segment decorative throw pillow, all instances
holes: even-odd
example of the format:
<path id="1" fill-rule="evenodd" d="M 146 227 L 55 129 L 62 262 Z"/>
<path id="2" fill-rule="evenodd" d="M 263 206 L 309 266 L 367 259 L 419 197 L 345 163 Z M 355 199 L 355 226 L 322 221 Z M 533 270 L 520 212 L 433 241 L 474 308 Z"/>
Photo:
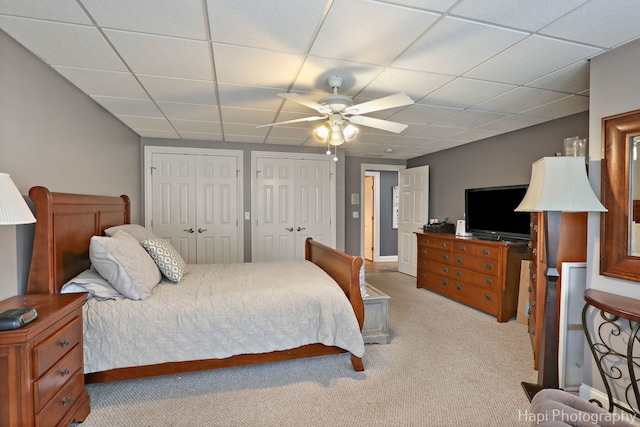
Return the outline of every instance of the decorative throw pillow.
<path id="1" fill-rule="evenodd" d="M 118 231 L 111 237 L 93 236 L 90 241 L 89 252 L 90 259 L 94 268 L 103 277 L 116 289 L 125 296 L 134 300 L 142 300 L 148 297 L 153 289 L 159 282 L 162 276 L 154 261 L 136 239 L 122 231 Z"/>
<path id="2" fill-rule="evenodd" d="M 117 231 L 123 231 L 125 232 L 134 238 L 139 242 L 142 242 L 143 240 L 152 239 L 157 237 L 152 232 L 140 225 L 136 224 L 122 224 L 124 225 L 115 226 L 108 228 L 104 230 L 105 235 L 111 237 L 115 235 Z"/>
<path id="3" fill-rule="evenodd" d="M 179 282 L 183 275 L 187 273 L 187 267 L 185 262 L 179 253 L 170 243 L 163 239 L 157 238 L 141 241 L 141 244 L 147 251 L 156 264 L 162 274 L 168 279 L 174 282 Z"/>

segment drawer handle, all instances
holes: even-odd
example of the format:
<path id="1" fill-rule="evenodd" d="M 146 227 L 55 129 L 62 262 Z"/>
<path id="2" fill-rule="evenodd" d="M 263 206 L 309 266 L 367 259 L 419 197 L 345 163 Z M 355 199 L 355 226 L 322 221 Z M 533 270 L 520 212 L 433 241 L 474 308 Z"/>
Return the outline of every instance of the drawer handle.
<path id="1" fill-rule="evenodd" d="M 462 290 L 462 286 L 459 284 L 457 284 L 456 287 L 457 290 Z"/>
<path id="2" fill-rule="evenodd" d="M 450 271 L 448 269 L 448 267 L 442 267 L 442 271 L 446 272 Z"/>
<path id="3" fill-rule="evenodd" d="M 493 269 L 493 264 L 489 263 L 488 263 L 484 265 L 486 266 L 485 267 L 488 269 Z"/>
<path id="4" fill-rule="evenodd" d="M 460 257 L 456 257 L 456 262 L 462 263 L 463 261 L 464 260 Z"/>
<path id="5" fill-rule="evenodd" d="M 458 270 L 455 271 L 457 272 L 455 272 L 457 276 L 461 276 L 463 275 L 462 271 Z"/>
<path id="6" fill-rule="evenodd" d="M 489 278 L 485 278 L 485 283 L 489 285 L 493 285 L 493 280 Z"/>
<path id="7" fill-rule="evenodd" d="M 533 227 L 535 232 L 539 231 L 538 230 L 538 225 L 537 224 L 533 226 L 535 227 Z"/>
<path id="8" fill-rule="evenodd" d="M 492 300 L 492 296 L 488 294 L 485 294 L 485 298 L 490 301 Z"/>
<path id="9" fill-rule="evenodd" d="M 72 400 L 71 398 L 67 397 L 65 397 L 62 401 L 62 405 L 65 406 L 71 402 Z"/>
<path id="10" fill-rule="evenodd" d="M 464 245 L 460 245 L 459 248 L 459 250 L 464 251 L 466 251 L 466 246 Z"/>
<path id="11" fill-rule="evenodd" d="M 448 281 L 446 280 L 442 280 L 441 283 L 442 285 L 446 286 L 448 285 Z"/>
<path id="12" fill-rule="evenodd" d="M 423 241 L 426 245 L 427 244 L 429 243 L 429 239 L 423 239 Z"/>
<path id="13" fill-rule="evenodd" d="M 442 242 L 441 241 L 440 246 L 445 247 L 446 247 L 446 242 Z"/>
<path id="14" fill-rule="evenodd" d="M 425 260 L 421 260 L 421 265 L 425 266 L 426 265 L 426 261 Z"/>
<path id="15" fill-rule="evenodd" d="M 60 344 L 62 348 L 63 348 L 68 345 L 69 345 L 69 341 L 65 339 L 61 341 L 60 340 Z"/>
<path id="16" fill-rule="evenodd" d="M 426 249 L 422 249 L 421 252 L 422 254 L 426 254 L 427 253 Z"/>
<path id="17" fill-rule="evenodd" d="M 536 281 L 537 276 L 534 272 L 531 277 L 533 281 Z"/>
<path id="18" fill-rule="evenodd" d="M 537 248 L 533 248 L 532 250 L 532 254 L 535 256 L 537 253 Z"/>
<path id="19" fill-rule="evenodd" d="M 532 292 L 533 289 L 532 288 L 530 284 L 527 289 L 529 293 Z"/>
<path id="20" fill-rule="evenodd" d="M 531 330 L 531 335 L 535 336 L 536 332 L 535 327 L 532 327 Z"/>
<path id="21" fill-rule="evenodd" d="M 420 274 L 421 278 L 426 278 L 426 274 L 424 273 L 422 273 Z"/>
<path id="22" fill-rule="evenodd" d="M 529 249 L 530 248 L 532 247 L 532 243 L 530 242 L 529 241 L 527 245 Z"/>
<path id="23" fill-rule="evenodd" d="M 482 250 L 482 253 L 486 255 L 490 254 L 490 250 L 485 248 L 485 249 Z"/>
<path id="24" fill-rule="evenodd" d="M 70 373 L 70 371 L 69 370 L 65 368 L 65 369 L 61 371 L 61 376 L 64 377 Z"/>
<path id="25" fill-rule="evenodd" d="M 536 301 L 531 301 L 530 305 L 531 305 L 532 308 L 535 308 L 536 306 Z"/>
<path id="26" fill-rule="evenodd" d="M 442 254 L 442 258 L 446 260 L 447 260 L 449 259 L 448 254 Z"/>

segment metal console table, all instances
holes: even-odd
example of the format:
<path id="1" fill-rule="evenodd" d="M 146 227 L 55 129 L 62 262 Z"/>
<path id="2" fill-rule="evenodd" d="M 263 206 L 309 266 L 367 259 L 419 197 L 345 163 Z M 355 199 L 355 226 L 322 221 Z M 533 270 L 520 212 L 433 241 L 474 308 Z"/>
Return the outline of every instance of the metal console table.
<path id="1" fill-rule="evenodd" d="M 586 289 L 584 296 L 586 303 L 582 312 L 582 322 L 587 341 L 606 389 L 609 405 L 608 409 L 611 413 L 615 407 L 640 417 L 640 394 L 636 369 L 640 370 L 640 300 L 625 297 L 592 289 Z M 595 317 L 589 324 L 593 331 L 589 330 L 587 319 L 595 310 Z M 603 406 L 601 402 L 593 399 L 594 403 Z M 621 390 L 614 397 L 614 390 Z"/>

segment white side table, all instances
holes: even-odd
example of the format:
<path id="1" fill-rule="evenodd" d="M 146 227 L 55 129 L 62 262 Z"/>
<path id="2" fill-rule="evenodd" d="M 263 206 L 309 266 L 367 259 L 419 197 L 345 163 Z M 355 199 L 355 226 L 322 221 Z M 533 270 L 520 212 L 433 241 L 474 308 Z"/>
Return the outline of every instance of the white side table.
<path id="1" fill-rule="evenodd" d="M 390 339 L 388 328 L 388 304 L 390 297 L 374 287 L 367 283 L 366 286 L 368 296 L 363 299 L 365 311 L 365 318 L 362 332 L 365 344 L 375 343 L 380 344 L 385 344 L 389 343 Z"/>

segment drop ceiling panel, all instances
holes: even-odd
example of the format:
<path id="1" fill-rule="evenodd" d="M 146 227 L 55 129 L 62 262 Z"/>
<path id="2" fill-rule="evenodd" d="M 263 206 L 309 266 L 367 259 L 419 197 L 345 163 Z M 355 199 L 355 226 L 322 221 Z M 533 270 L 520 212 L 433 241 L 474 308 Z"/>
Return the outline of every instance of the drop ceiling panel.
<path id="1" fill-rule="evenodd" d="M 509 132 L 520 129 L 536 125 L 546 121 L 546 118 L 530 116 L 519 114 L 521 115 L 510 115 L 488 123 L 478 126 L 479 129 L 494 130 L 500 132 Z"/>
<path id="2" fill-rule="evenodd" d="M 310 55 L 328 57 L 357 62 L 382 65 L 387 65 L 392 61 L 419 36 L 438 19 L 440 15 L 427 12 L 370 1 L 365 2 L 360 0 L 342 0 L 333 3 L 310 51 Z M 372 32 L 372 28 L 380 29 Z"/>
<path id="3" fill-rule="evenodd" d="M 428 124 L 438 121 L 442 119 L 456 114 L 460 111 L 459 109 L 442 107 L 418 104 L 414 104 L 407 107 L 395 114 L 389 117 L 390 120 L 403 123 Z"/>
<path id="4" fill-rule="evenodd" d="M 112 97 L 124 97 L 140 99 L 149 99 L 149 97 L 143 88 L 131 73 L 126 72 L 106 71 L 93 69 L 58 66 L 53 66 L 53 68 L 84 92 L 90 95 L 96 95 Z"/>
<path id="5" fill-rule="evenodd" d="M 523 111 L 523 114 L 544 117 L 551 119 L 563 117 L 569 112 L 571 114 L 575 114 L 589 110 L 589 100 L 587 97 L 578 95 L 571 95 L 564 98 L 527 110 Z"/>
<path id="6" fill-rule="evenodd" d="M 477 80 L 464 78 L 458 78 L 443 86 L 417 102 L 423 104 L 446 106 L 460 108 L 467 108 L 495 97 L 515 88 L 517 86 L 481 80 Z"/>
<path id="7" fill-rule="evenodd" d="M 452 75 L 461 75 L 526 37 L 527 33 L 464 20 L 447 17 L 440 21 L 396 60 L 392 65 L 396 68 L 401 68 Z"/>
<path id="8" fill-rule="evenodd" d="M 601 49 L 592 47 L 539 36 L 531 36 L 488 61 L 466 74 L 466 76 L 475 78 L 515 84 L 524 84 L 564 67 L 568 66 L 600 53 Z"/>
<path id="9" fill-rule="evenodd" d="M 92 27 L 72 24 L 66 24 L 12 17 L 0 16 L 0 28 L 6 32 L 10 33 L 14 38 L 18 38 L 20 43 L 48 64 L 100 69 L 116 71 L 126 71 L 126 67 L 101 36 L 98 30 Z"/>
<path id="10" fill-rule="evenodd" d="M 129 66 L 134 73 L 202 80 L 213 80 L 213 72 L 207 43 L 203 41 L 182 39 L 178 38 L 112 30 L 105 30 L 105 34 Z"/>
<path id="11" fill-rule="evenodd" d="M 560 99 L 566 96 L 565 93 L 525 87 L 518 87 L 514 89 L 485 102 L 473 106 L 475 110 L 489 111 L 514 114 Z"/>
<path id="12" fill-rule="evenodd" d="M 454 76 L 391 68 L 387 68 L 382 72 L 358 95 L 372 99 L 386 96 L 391 93 L 404 92 L 415 101 L 434 91 L 450 82 L 455 78 Z"/>
<path id="13" fill-rule="evenodd" d="M 161 131 L 172 132 L 175 130 L 171 125 L 166 119 L 162 118 L 141 117 L 118 115 L 117 117 L 124 123 L 128 126 L 134 129 L 141 129 Z"/>
<path id="14" fill-rule="evenodd" d="M 384 68 L 380 66 L 347 61 L 309 56 L 305 60 L 292 88 L 295 91 L 318 92 L 324 93 L 318 99 L 333 92 L 326 82 L 328 78 L 336 75 L 342 77 L 343 81 L 338 93 L 343 95 L 352 96 L 358 93 L 376 77 Z"/>
<path id="15" fill-rule="evenodd" d="M 154 100 L 161 101 L 165 101 L 178 103 L 208 105 L 217 105 L 215 87 L 212 81 L 195 80 L 145 75 L 138 75 L 137 77 Z"/>
<path id="16" fill-rule="evenodd" d="M 0 14 L 10 15 L 63 22 L 90 25 L 91 21 L 77 4 L 75 0 L 55 0 L 23 1 L 19 0 L 9 1 L 5 0 L 0 2 Z"/>
<path id="17" fill-rule="evenodd" d="M 326 0 L 309 0 L 292 2 L 287 0 L 240 0 L 231 2 L 219 0 L 207 0 L 207 6 L 210 23 L 212 41 L 225 44 L 240 45 L 283 52 L 296 53 L 304 53 L 312 41 L 315 30 L 320 23 L 326 4 Z"/>
<path id="18" fill-rule="evenodd" d="M 218 83 L 218 92 L 221 106 L 226 107 L 230 107 L 252 109 L 261 109 L 277 111 L 282 102 L 282 98 L 277 95 L 283 91 L 278 89 L 263 87 Z"/>
<path id="19" fill-rule="evenodd" d="M 200 105 L 165 102 L 159 101 L 157 104 L 166 117 L 170 119 L 213 121 L 219 121 L 219 111 L 217 107 L 210 105 Z"/>
<path id="20" fill-rule="evenodd" d="M 170 122 L 176 130 L 180 133 L 186 132 L 199 133 L 218 134 L 222 134 L 222 131 L 220 123 L 216 122 L 199 121 L 187 120 L 174 119 Z"/>
<path id="21" fill-rule="evenodd" d="M 272 123 L 275 117 L 276 112 L 267 110 L 254 110 L 237 108 L 223 107 L 222 106 L 221 111 L 223 123 L 244 124 L 254 125 L 255 126 L 265 124 Z"/>
<path id="22" fill-rule="evenodd" d="M 461 0 L 452 10 L 452 14 L 462 17 L 534 32 L 556 20 L 559 16 L 563 16 L 588 1 L 586 0 L 538 0 L 534 1 L 528 0 L 495 0 L 488 2 L 481 2 L 474 0 Z"/>
<path id="23" fill-rule="evenodd" d="M 148 100 L 133 99 L 117 98 L 113 98 L 101 96 L 92 96 L 93 99 L 113 114 L 117 116 L 125 116 L 154 117 L 161 118 L 163 117 L 160 111 L 152 101 Z"/>
<path id="24" fill-rule="evenodd" d="M 448 10 L 458 0 L 394 0 L 388 1 L 378 0 L 383 3 L 387 3 L 397 5 L 401 5 L 418 9 L 433 11 L 444 12 Z"/>
<path id="25" fill-rule="evenodd" d="M 437 126 L 447 126 L 469 128 L 474 128 L 493 121 L 508 116 L 505 114 L 471 110 L 464 110 L 457 113 L 437 122 Z"/>
<path id="26" fill-rule="evenodd" d="M 201 0 L 134 0 L 79 0 L 99 25 L 108 28 L 126 30 L 144 33 L 157 34 L 202 40 L 206 40 L 207 35 L 205 30 Z"/>
<path id="27" fill-rule="evenodd" d="M 545 75 L 545 76 L 527 83 L 527 86 L 559 91 L 570 93 L 580 93 L 589 90 L 589 62 L 585 60 L 552 73 Z"/>

